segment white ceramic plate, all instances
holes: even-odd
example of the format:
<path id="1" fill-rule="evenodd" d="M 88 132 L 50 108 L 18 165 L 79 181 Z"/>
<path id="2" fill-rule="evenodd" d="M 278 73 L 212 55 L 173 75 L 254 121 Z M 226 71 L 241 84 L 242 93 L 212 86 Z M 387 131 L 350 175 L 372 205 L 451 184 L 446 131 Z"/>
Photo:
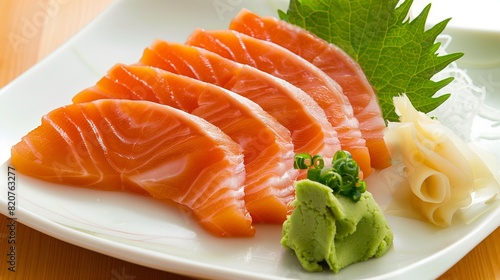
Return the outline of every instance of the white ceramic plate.
<path id="1" fill-rule="evenodd" d="M 197 277 L 223 279 L 361 279 L 372 278 L 389 279 L 434 278 L 442 274 L 500 225 L 500 208 L 496 207 L 471 224 L 454 226 L 446 229 L 437 229 L 425 223 L 400 217 L 386 216 L 395 235 L 394 246 L 384 257 L 353 265 L 338 273 L 306 273 L 291 253 L 280 246 L 281 227 L 277 225 L 258 226 L 255 238 L 231 239 L 219 239 L 206 234 L 192 219 L 177 209 L 160 204 L 148 198 L 121 193 L 102 192 L 50 184 L 16 174 L 16 216 L 19 222 L 64 241 L 124 260 L 153 268 Z M 80 90 L 94 84 L 116 62 L 133 63 L 139 59 L 144 48 L 157 38 L 181 42 L 198 26 L 206 29 L 225 28 L 230 20 L 243 6 L 262 15 L 275 15 L 278 8 L 287 9 L 287 1 L 223 0 L 208 1 L 198 0 L 152 0 L 144 1 L 122 0 L 114 3 L 100 16 L 75 37 L 58 50 L 0 91 L 0 164 L 0 183 L 7 186 L 7 172 L 11 146 L 18 142 L 21 137 L 40 123 L 40 117 L 56 107 L 69 103 L 72 96 Z M 7 190 L 0 192 L 0 212 L 7 216 Z M 380 204 L 391 199 L 386 193 L 373 193 Z M 500 154 L 500 143 L 491 141 L 486 143 Z M 371 177 L 373 187 L 378 183 L 375 175 Z M 490 124 L 480 121 L 481 126 L 486 130 Z M 495 106 L 500 108 L 500 101 Z"/>

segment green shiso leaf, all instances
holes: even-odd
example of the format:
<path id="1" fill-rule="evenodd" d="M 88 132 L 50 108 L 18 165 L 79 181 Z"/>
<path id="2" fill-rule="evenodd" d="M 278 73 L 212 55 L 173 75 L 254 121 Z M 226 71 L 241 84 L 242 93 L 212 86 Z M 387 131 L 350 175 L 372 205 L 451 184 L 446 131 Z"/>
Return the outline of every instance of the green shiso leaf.
<path id="1" fill-rule="evenodd" d="M 397 121 L 399 117 L 395 114 L 392 98 L 405 92 L 415 107 L 420 111 L 427 113 L 438 107 L 448 98 L 449 94 L 433 97 L 436 92 L 452 81 L 452 77 L 439 81 L 432 81 L 431 78 L 451 63 L 461 57 L 463 53 L 456 53 L 441 55 L 436 53 L 440 45 L 435 39 L 445 28 L 450 19 L 445 20 L 426 30 L 426 23 L 431 5 L 426 6 L 420 14 L 412 20 L 408 21 L 408 13 L 413 1 L 407 0 L 398 5 L 398 0 L 291 0 L 287 12 L 278 11 L 280 18 L 291 23 L 306 29 L 327 41 L 337 45 L 355 59 L 362 67 L 369 81 L 376 90 L 385 120 Z"/>

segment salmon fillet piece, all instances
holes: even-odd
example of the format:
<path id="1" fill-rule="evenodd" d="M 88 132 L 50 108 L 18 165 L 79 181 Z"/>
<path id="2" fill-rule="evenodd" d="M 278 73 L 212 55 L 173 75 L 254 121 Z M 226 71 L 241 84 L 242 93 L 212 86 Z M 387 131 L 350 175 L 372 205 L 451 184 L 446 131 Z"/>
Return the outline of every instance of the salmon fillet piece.
<path id="1" fill-rule="evenodd" d="M 295 152 L 299 153 L 306 152 L 312 154 L 321 154 L 326 160 L 332 159 L 335 152 L 341 148 L 337 133 L 326 117 L 325 113 L 313 99 L 300 89 L 285 81 L 248 65 L 241 64 L 223 57 L 207 50 L 182 44 L 157 40 L 150 47 L 146 48 L 140 60 L 141 64 L 157 67 L 175 73 L 181 74 L 223 87 L 251 100 L 260 106 L 290 131 Z"/>
<path id="2" fill-rule="evenodd" d="M 349 100 L 354 112 L 354 116 L 358 119 L 361 132 L 369 150 L 372 168 L 382 169 L 391 165 L 391 159 L 383 137 L 386 126 L 375 90 L 368 81 L 360 65 L 339 47 L 324 40 L 304 29 L 273 17 L 262 17 L 244 8 L 231 22 L 229 28 L 255 38 L 272 42 L 289 50 L 315 65 L 338 83 Z"/>
<path id="3" fill-rule="evenodd" d="M 24 174 L 51 182 L 108 191 L 125 191 L 149 195 L 158 200 L 177 203 L 191 210 L 198 223 L 211 234 L 218 236 L 253 236 L 255 232 L 250 215 L 245 207 L 244 198 L 245 171 L 241 147 L 215 126 L 200 118 L 168 106 L 146 101 L 104 99 L 91 102 L 70 105 L 53 110 L 43 117 L 40 125 L 25 136 L 11 150 L 11 161 L 16 170 Z"/>
<path id="4" fill-rule="evenodd" d="M 290 203 L 294 198 L 294 190 L 293 183 L 298 175 L 298 170 L 294 169 L 294 153 L 290 132 L 259 106 L 248 99 L 215 85 L 207 83 L 185 76 L 165 71 L 158 68 L 146 66 L 117 64 L 94 86 L 84 90 L 73 98 L 73 102 L 87 102 L 103 98 L 108 98 L 138 100 L 147 100 L 171 106 L 202 118 L 206 120 L 219 128 L 242 147 L 243 151 L 246 174 L 245 189 L 245 204 L 252 217 L 254 222 L 277 223 L 283 223 L 290 210 Z"/>
<path id="5" fill-rule="evenodd" d="M 203 48 L 240 63 L 246 64 L 283 79 L 300 88 L 314 99 L 324 111 L 329 121 L 336 130 L 341 144 L 342 149 L 349 151 L 358 163 L 365 177 L 372 173 L 370 157 L 366 144 L 359 129 L 359 122 L 354 116 L 352 107 L 347 98 L 342 92 L 342 88 L 322 71 L 312 64 L 286 49 L 268 41 L 260 40 L 233 30 L 208 30 L 197 29 L 187 39 L 186 44 Z"/>

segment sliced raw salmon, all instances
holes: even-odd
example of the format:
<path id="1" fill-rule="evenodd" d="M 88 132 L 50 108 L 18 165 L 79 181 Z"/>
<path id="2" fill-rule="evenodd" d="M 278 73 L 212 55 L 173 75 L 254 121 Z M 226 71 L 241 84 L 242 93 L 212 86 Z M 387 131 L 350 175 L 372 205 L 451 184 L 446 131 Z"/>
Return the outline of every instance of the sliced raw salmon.
<path id="1" fill-rule="evenodd" d="M 313 98 L 325 112 L 326 116 L 337 132 L 342 148 L 349 151 L 358 163 L 366 178 L 372 171 L 369 153 L 359 128 L 358 120 L 354 117 L 352 107 L 346 97 L 342 92 L 342 88 L 322 71 L 312 64 L 286 49 L 268 41 L 260 40 L 233 30 L 206 31 L 198 28 L 189 37 L 186 44 L 201 47 L 232 60 L 249 65 L 288 81 L 303 90 Z"/>
<path id="2" fill-rule="evenodd" d="M 262 17 L 244 9 L 230 22 L 230 29 L 243 33 L 262 40 L 273 42 L 293 52 L 315 65 L 338 83 L 349 100 L 353 108 L 354 115 L 359 121 L 360 129 L 370 153 L 372 167 L 382 169 L 391 165 L 391 159 L 383 137 L 383 132 L 386 127 L 376 93 L 368 81 L 359 64 L 341 49 L 335 45 L 329 43 L 304 29 L 273 17 Z"/>
<path id="3" fill-rule="evenodd" d="M 217 126 L 243 148 L 246 175 L 245 188 L 245 204 L 252 217 L 254 222 L 283 223 L 290 208 L 289 204 L 294 198 L 294 191 L 293 182 L 297 179 L 298 171 L 293 167 L 294 153 L 290 132 L 259 106 L 248 99 L 215 85 L 207 83 L 185 76 L 161 70 L 157 68 L 146 66 L 117 64 L 96 85 L 77 94 L 73 100 L 77 102 L 86 102 L 101 98 L 132 99 L 147 100 L 168 105 L 198 116 Z"/>
<path id="4" fill-rule="evenodd" d="M 42 124 L 30 132 L 17 144 L 12 147 L 12 163 L 18 172 L 52 182 L 102 190 L 129 191 L 148 194 L 156 199 L 167 202 L 172 201 L 191 209 L 198 223 L 209 232 L 217 236 L 252 236 L 255 231 L 252 225 L 252 219 L 245 206 L 244 199 L 244 188 L 245 172 L 241 147 L 215 126 L 200 118 L 171 107 L 147 101 L 105 99 L 91 102 L 70 105 L 53 110 L 42 118 Z"/>
<path id="5" fill-rule="evenodd" d="M 291 132 L 294 149 L 297 153 L 306 152 L 312 154 L 321 154 L 326 159 L 331 159 L 340 146 L 336 131 L 328 121 L 324 112 L 314 100 L 303 91 L 287 82 L 250 66 L 235 62 L 203 49 L 176 43 L 172 43 L 158 40 L 148 48 L 146 48 L 140 61 L 141 63 L 191 77 L 226 88 L 257 103 Z"/>

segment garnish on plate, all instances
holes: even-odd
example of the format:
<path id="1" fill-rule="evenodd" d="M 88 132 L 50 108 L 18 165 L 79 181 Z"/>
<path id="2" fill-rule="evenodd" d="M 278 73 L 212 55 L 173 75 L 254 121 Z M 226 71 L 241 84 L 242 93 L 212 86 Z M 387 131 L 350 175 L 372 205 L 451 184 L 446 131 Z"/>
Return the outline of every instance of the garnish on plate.
<path id="1" fill-rule="evenodd" d="M 438 119 L 433 118 L 415 109 L 406 95 L 394 97 L 394 104 L 397 112 L 400 117 L 400 122 L 389 122 L 385 140 L 391 148 L 391 154 L 394 159 L 404 164 L 404 182 L 408 186 L 399 186 L 394 193 L 395 198 L 388 211 L 400 213 L 400 215 L 409 216 L 413 211 L 412 206 L 426 220 L 431 223 L 443 227 L 451 226 L 454 218 L 461 214 L 462 220 L 467 223 L 478 217 L 472 212 L 477 212 L 478 207 L 487 208 L 487 200 L 500 194 L 500 178 L 499 165 L 488 155 L 484 156 L 483 147 L 478 147 L 472 143 L 467 143 L 461 139 L 450 129 L 440 123 Z M 394 172 L 397 168 L 390 168 L 387 172 Z"/>
<path id="2" fill-rule="evenodd" d="M 298 169 L 307 169 L 307 179 L 321 183 L 331 188 L 334 194 L 339 194 L 351 199 L 354 202 L 359 201 L 362 193 L 366 192 L 366 182 L 359 178 L 360 169 L 358 163 L 354 160 L 348 151 L 339 150 L 335 154 L 330 166 L 325 167 L 323 158 L 319 155 L 312 156 L 306 153 L 300 153 L 295 156 L 295 160 L 294 167 Z"/>
<path id="3" fill-rule="evenodd" d="M 295 182 L 296 197 L 292 204 L 295 208 L 283 224 L 281 244 L 294 252 L 303 268 L 308 271 L 322 271 L 325 266 L 335 273 L 354 263 L 385 255 L 392 246 L 393 234 L 381 209 L 370 193 L 366 191 L 366 183 L 358 178 L 359 170 L 358 164 L 353 160 L 348 152 L 340 150 L 336 153 L 331 166 L 326 167 L 321 156 L 312 156 L 308 154 L 296 154 L 295 167 L 308 170 L 308 178 Z"/>
<path id="4" fill-rule="evenodd" d="M 413 1 L 407 0 L 397 6 L 399 0 L 351 0 L 347 1 L 333 0 L 324 1 L 306 0 L 291 0 L 287 12 L 279 11 L 280 17 L 285 20 L 308 30 L 327 41 L 340 47 L 356 60 L 362 67 L 368 79 L 377 91 L 379 102 L 385 118 L 390 121 L 397 121 L 398 117 L 394 110 L 392 98 L 402 93 L 406 93 L 417 110 L 427 113 L 433 110 L 443 103 L 448 98 L 449 94 L 433 97 L 435 93 L 453 80 L 452 76 L 439 81 L 432 81 L 431 78 L 451 63 L 461 57 L 463 53 L 455 53 L 438 56 L 436 52 L 440 46 L 435 39 L 445 28 L 450 19 L 443 20 L 431 28 L 426 30 L 426 21 L 431 5 L 426 6 L 419 16 L 408 22 L 408 13 Z"/>

